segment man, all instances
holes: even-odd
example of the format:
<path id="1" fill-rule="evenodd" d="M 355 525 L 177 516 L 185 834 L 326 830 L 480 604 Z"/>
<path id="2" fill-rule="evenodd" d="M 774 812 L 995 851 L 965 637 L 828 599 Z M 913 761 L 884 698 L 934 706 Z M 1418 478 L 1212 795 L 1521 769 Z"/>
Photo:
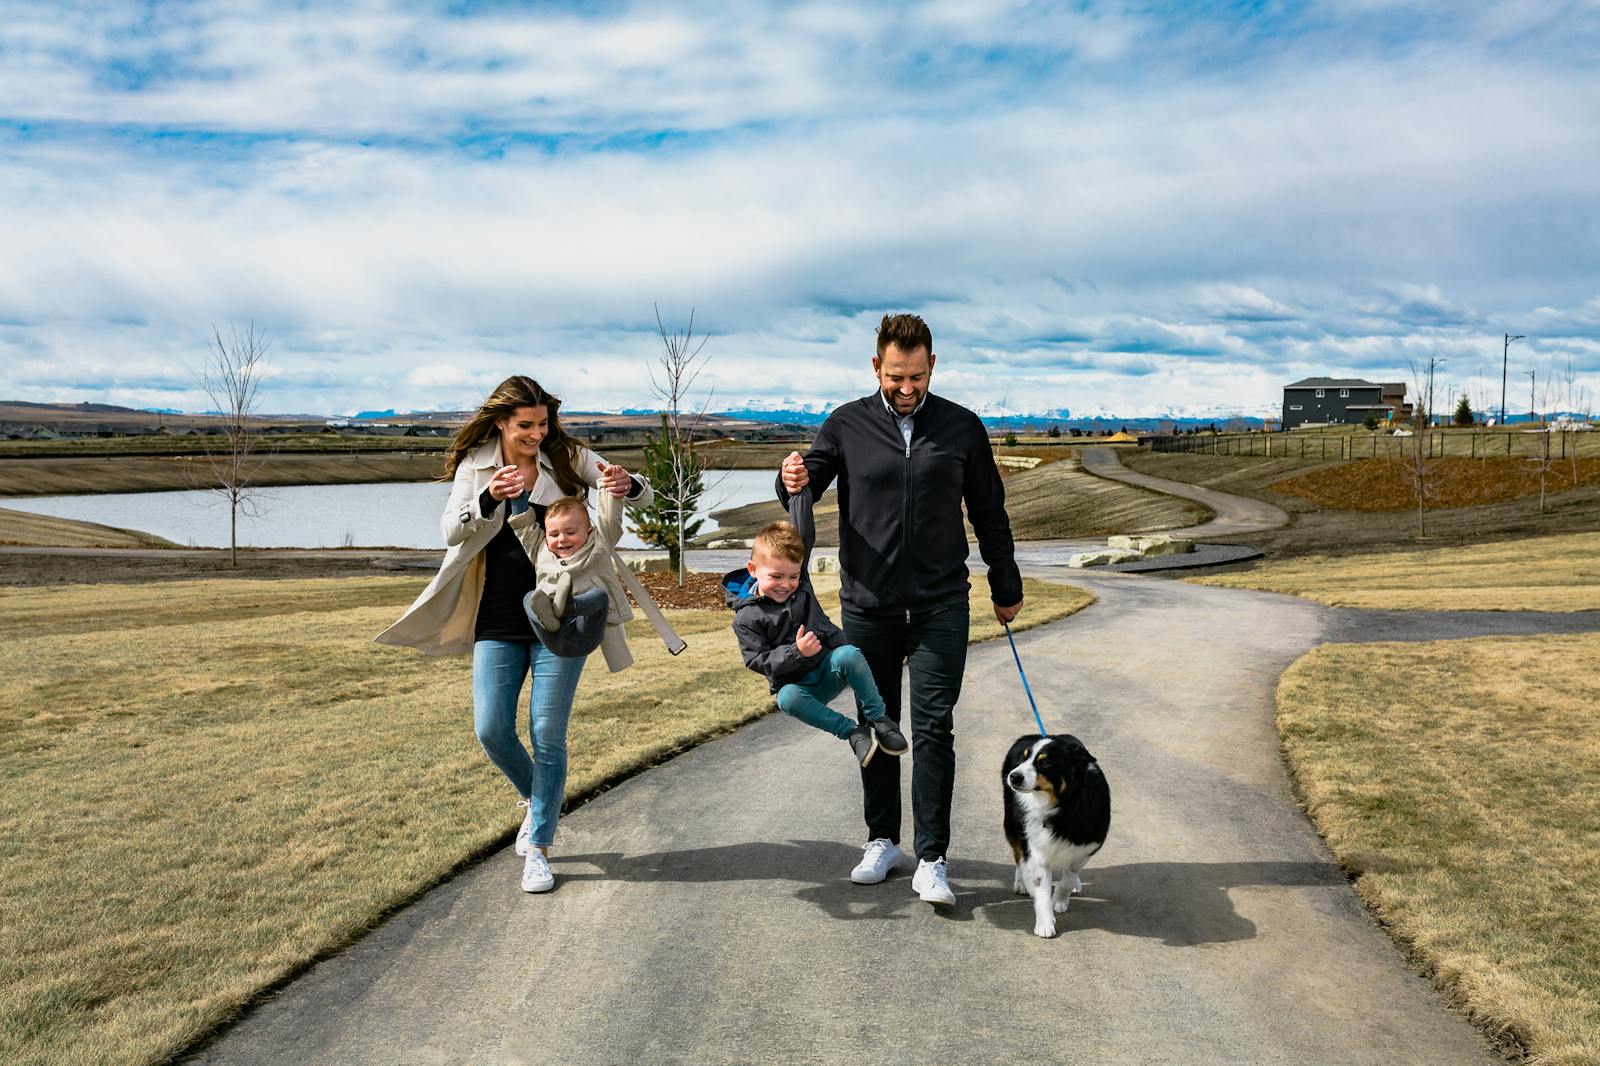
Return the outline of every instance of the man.
<path id="1" fill-rule="evenodd" d="M 874 367 L 878 391 L 837 408 L 824 423 L 805 457 L 793 452 L 784 462 L 777 485 L 780 502 L 805 489 L 816 499 L 836 481 L 840 521 L 842 623 L 847 636 L 864 654 L 892 720 L 901 722 L 901 667 L 909 665 L 913 767 L 912 802 L 918 867 L 911 886 L 924 901 L 943 906 L 954 904 L 946 861 L 955 766 L 952 714 L 961 689 L 969 631 L 967 544 L 961 506 L 976 533 L 997 618 L 1007 623 L 1021 611 L 1023 597 L 1001 481 L 983 425 L 973 412 L 928 392 L 935 359 L 929 327 L 917 315 L 885 315 L 880 323 Z M 875 759 L 861 769 L 868 843 L 850 878 L 861 885 L 881 882 L 901 856 L 900 760 Z"/>

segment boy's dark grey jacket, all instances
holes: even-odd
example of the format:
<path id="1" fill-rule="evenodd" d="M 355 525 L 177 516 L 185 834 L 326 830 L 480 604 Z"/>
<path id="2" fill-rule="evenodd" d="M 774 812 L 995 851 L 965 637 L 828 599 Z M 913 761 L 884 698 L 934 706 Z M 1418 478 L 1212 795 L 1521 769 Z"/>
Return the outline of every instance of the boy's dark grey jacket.
<path id="1" fill-rule="evenodd" d="M 841 598 L 853 609 L 867 613 L 923 609 L 967 598 L 969 584 L 963 503 L 986 565 L 992 602 L 1007 607 L 1024 599 L 1005 502 L 1005 492 L 983 424 L 974 412 L 930 392 L 916 414 L 909 446 L 879 392 L 840 406 L 828 416 L 804 459 L 810 480 L 806 494 L 817 500 L 835 482 L 840 515 Z M 780 503 L 790 501 L 780 476 L 774 481 Z"/>
<path id="2" fill-rule="evenodd" d="M 799 588 L 782 604 L 755 593 L 750 573 L 744 567 L 726 573 L 723 582 L 726 603 L 736 612 L 733 624 L 745 665 L 768 678 L 770 688 L 775 694 L 783 685 L 796 682 L 819 666 L 827 651 L 848 643 L 842 631 L 826 617 L 809 582 L 808 566 L 815 535 L 810 495 L 802 492 L 789 501 L 790 518 L 802 537 L 805 546 Z M 812 657 L 801 656 L 795 642 L 800 625 L 819 636 L 823 650 Z"/>

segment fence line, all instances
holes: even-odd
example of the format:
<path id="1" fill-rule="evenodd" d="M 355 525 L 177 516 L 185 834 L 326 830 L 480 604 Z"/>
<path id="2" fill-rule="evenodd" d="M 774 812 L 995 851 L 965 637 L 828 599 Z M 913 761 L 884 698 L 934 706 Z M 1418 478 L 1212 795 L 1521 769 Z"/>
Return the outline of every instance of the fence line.
<path id="1" fill-rule="evenodd" d="M 1270 458 L 1333 460 L 1372 458 L 1403 458 L 1414 454 L 1417 439 L 1380 434 L 1327 434 L 1290 431 L 1274 433 L 1219 434 L 1190 434 L 1150 437 L 1151 450 L 1156 452 Z M 1496 430 L 1434 430 L 1425 442 L 1431 457 L 1499 457 L 1542 458 L 1547 437 L 1552 459 L 1600 457 L 1600 431 L 1546 433 Z"/>

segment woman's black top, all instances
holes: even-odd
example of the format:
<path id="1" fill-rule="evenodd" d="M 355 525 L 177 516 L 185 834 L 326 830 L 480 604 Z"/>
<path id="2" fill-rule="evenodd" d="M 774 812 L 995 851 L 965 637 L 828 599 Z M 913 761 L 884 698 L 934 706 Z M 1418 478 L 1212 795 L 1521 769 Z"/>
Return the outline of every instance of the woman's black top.
<path id="1" fill-rule="evenodd" d="M 534 636 L 523 606 L 523 598 L 535 587 L 536 575 L 534 566 L 508 522 L 504 523 L 485 548 L 485 580 L 475 626 L 474 640 L 532 642 Z M 487 518 L 503 503 L 493 498 L 486 487 L 480 495 L 480 511 Z M 542 527 L 546 508 L 541 504 L 532 504 L 536 522 Z"/>

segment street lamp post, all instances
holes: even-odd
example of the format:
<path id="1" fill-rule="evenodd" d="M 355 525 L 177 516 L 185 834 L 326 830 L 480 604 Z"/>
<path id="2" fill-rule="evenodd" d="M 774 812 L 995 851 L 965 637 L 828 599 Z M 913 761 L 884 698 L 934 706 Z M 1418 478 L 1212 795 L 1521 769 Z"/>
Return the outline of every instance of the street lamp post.
<path id="1" fill-rule="evenodd" d="M 1503 341 L 1502 404 L 1500 420 L 1503 427 L 1506 422 L 1506 384 L 1508 353 L 1509 343 L 1516 340 L 1525 339 L 1525 335 L 1514 335 L 1505 334 Z"/>
<path id="2" fill-rule="evenodd" d="M 1535 392 L 1536 394 L 1536 370 L 1529 370 L 1523 372 L 1530 377 L 1530 423 L 1537 422 L 1537 414 Z"/>

